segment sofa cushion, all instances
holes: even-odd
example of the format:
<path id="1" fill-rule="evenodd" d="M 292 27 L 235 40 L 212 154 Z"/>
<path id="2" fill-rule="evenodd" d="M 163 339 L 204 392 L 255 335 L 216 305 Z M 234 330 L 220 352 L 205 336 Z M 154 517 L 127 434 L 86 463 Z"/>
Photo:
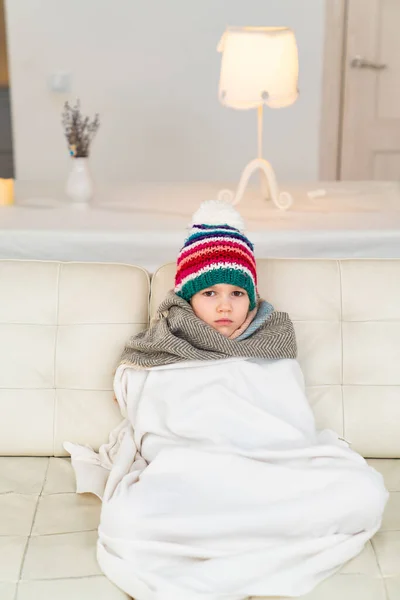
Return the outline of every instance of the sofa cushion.
<path id="1" fill-rule="evenodd" d="M 0 455 L 66 455 L 61 443 L 67 441 L 89 444 L 96 448 L 109 438 L 107 433 L 117 425 L 121 418 L 117 405 L 113 401 L 113 374 L 126 340 L 146 327 L 148 322 L 149 276 L 145 270 L 135 266 L 111 264 L 0 260 L 0 414 Z"/>
<path id="2" fill-rule="evenodd" d="M 101 504 L 98 498 L 89 494 L 79 495 L 75 493 L 75 480 L 69 459 L 36 457 L 0 457 L 0 600 L 48 600 L 56 598 L 60 600 L 125 600 L 129 597 L 117 588 L 102 575 L 96 560 L 96 543 Z M 18 585 L 18 594 L 14 595 Z"/>
<path id="3" fill-rule="evenodd" d="M 96 544 L 100 510 L 100 502 L 97 497 L 87 494 L 75 495 L 75 480 L 69 459 L 64 458 L 24 457 L 0 457 L 0 600 L 71 600 L 127 600 L 127 596 L 107 580 L 101 573 L 96 561 Z M 309 594 L 301 598 L 309 600 L 353 600 L 358 597 L 367 600 L 398 600 L 400 587 L 400 529 L 399 525 L 400 503 L 400 459 L 370 459 L 369 464 L 381 472 L 390 494 L 381 529 L 366 545 L 362 553 L 349 562 L 335 575 L 322 583 Z M 388 597 L 384 596 L 387 585 Z M 18 584 L 18 595 L 14 596 Z"/>

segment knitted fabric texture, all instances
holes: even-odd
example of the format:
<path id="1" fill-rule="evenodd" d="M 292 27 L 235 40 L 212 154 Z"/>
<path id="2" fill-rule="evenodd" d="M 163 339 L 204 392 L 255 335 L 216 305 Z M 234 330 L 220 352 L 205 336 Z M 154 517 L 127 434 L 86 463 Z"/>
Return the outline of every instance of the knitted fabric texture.
<path id="1" fill-rule="evenodd" d="M 256 314 L 247 327 L 245 327 L 235 339 L 238 341 L 240 341 L 249 337 L 255 333 L 266 321 L 269 317 L 274 311 L 274 307 L 268 302 L 264 300 L 260 300 L 258 304 Z"/>
<path id="2" fill-rule="evenodd" d="M 257 300 L 257 278 L 253 244 L 249 240 L 239 229 L 225 224 L 218 225 L 200 224 L 194 224 L 178 256 L 174 290 L 177 295 L 188 301 L 199 291 L 217 284 L 224 283 L 243 288 L 247 291 L 250 302 L 249 310 L 253 310 L 256 306 Z"/>
<path id="3" fill-rule="evenodd" d="M 297 348 L 294 327 L 287 313 L 274 311 L 270 312 L 270 305 L 266 306 L 261 302 L 263 314 L 261 322 L 254 323 L 259 327 L 248 337 L 242 340 L 228 339 L 196 316 L 190 304 L 171 291 L 158 309 L 158 320 L 148 329 L 133 336 L 126 345 L 121 358 L 121 364 L 127 364 L 137 369 L 146 369 L 181 362 L 195 360 L 207 361 L 233 357 L 274 359 L 297 358 Z"/>

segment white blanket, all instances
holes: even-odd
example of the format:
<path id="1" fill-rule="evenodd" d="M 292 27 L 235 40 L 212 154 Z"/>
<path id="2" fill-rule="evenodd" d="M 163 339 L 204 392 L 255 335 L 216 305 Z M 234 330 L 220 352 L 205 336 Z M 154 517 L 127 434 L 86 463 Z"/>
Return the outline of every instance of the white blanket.
<path id="1" fill-rule="evenodd" d="M 114 387 L 124 420 L 97 454 L 88 448 L 66 443 L 76 472 L 78 492 L 91 491 L 103 499 L 98 545 L 98 561 L 105 574 L 122 589 L 137 600 L 242 600 L 250 596 L 298 596 L 308 592 L 362 550 L 366 542 L 379 529 L 388 495 L 381 476 L 331 430 L 316 431 L 314 417 L 305 395 L 302 372 L 296 360 L 245 360 L 236 358 L 205 363 L 185 363 L 141 372 L 122 365 L 116 373 Z"/>

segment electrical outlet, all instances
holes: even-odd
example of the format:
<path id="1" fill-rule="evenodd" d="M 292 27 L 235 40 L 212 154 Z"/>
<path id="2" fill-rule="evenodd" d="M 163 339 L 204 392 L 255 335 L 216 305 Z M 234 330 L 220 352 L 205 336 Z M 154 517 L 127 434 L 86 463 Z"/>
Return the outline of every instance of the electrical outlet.
<path id="1" fill-rule="evenodd" d="M 66 93 L 70 92 L 71 88 L 71 74 L 68 72 L 58 71 L 60 72 L 55 72 L 51 74 L 50 79 L 50 90 L 54 92 L 61 93 Z"/>

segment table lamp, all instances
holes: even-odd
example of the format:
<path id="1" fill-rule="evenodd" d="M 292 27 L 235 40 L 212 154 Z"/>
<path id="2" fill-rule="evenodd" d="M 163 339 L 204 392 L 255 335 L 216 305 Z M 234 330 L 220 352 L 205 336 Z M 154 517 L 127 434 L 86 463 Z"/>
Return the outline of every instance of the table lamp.
<path id="1" fill-rule="evenodd" d="M 298 57 L 296 41 L 293 31 L 286 27 L 228 27 L 219 42 L 217 50 L 222 53 L 219 87 L 219 100 L 225 106 L 240 110 L 257 108 L 258 118 L 258 157 L 249 162 L 244 169 L 235 195 L 229 190 L 221 190 L 218 197 L 234 204 L 239 203 L 251 176 L 255 171 L 260 170 L 262 195 L 266 199 L 272 199 L 277 207 L 284 210 L 291 206 L 293 200 L 289 192 L 279 192 L 276 176 L 269 162 L 262 157 L 262 141 L 263 107 L 280 108 L 288 106 L 295 102 L 298 96 Z"/>

